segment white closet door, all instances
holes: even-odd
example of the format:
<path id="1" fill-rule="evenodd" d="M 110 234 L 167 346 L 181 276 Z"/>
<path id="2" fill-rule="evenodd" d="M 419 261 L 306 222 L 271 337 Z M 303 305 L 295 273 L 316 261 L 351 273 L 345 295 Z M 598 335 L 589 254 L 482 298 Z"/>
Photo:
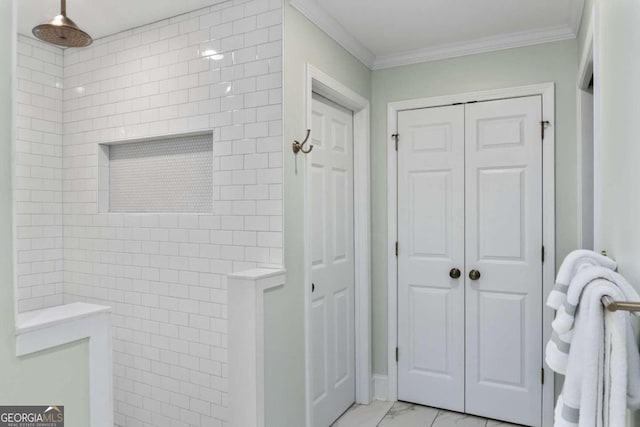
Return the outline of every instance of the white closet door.
<path id="1" fill-rule="evenodd" d="M 399 149 L 398 154 L 398 236 L 399 244 L 398 267 L 398 340 L 399 350 L 398 373 L 398 399 L 463 412 L 464 407 L 464 277 L 450 278 L 450 271 L 454 268 L 464 271 L 464 105 L 401 111 L 398 115 Z"/>
<path id="2" fill-rule="evenodd" d="M 541 424 L 542 315 L 542 173 L 541 96 L 466 104 L 466 224 L 465 228 L 466 242 L 466 412 L 527 425 L 536 426 Z M 476 280 L 469 279 L 470 270 L 477 270 L 481 277 Z"/>
<path id="3" fill-rule="evenodd" d="M 311 302 L 313 427 L 327 427 L 355 402 L 354 258 L 353 201 L 353 113 L 315 94 L 312 104 L 312 143 L 314 147 L 311 153 L 307 177 L 310 181 L 310 192 L 312 231 L 312 281 L 314 285 Z"/>

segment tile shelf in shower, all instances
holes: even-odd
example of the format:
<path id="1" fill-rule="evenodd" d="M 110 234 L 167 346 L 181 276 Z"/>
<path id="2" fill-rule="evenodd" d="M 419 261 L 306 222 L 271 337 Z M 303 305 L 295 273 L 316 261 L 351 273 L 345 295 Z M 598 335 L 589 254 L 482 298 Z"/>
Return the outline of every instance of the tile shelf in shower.
<path id="1" fill-rule="evenodd" d="M 101 313 L 109 313 L 112 307 L 78 302 L 69 304 L 62 305 L 36 310 L 19 313 L 16 319 L 16 332 L 18 335 L 53 326 L 70 321 L 84 318 Z"/>

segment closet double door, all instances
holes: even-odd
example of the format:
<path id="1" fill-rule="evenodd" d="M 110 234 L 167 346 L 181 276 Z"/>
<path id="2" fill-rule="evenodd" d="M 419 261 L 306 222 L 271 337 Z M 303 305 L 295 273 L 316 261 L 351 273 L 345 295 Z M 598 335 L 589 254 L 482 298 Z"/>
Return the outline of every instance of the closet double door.
<path id="1" fill-rule="evenodd" d="M 403 111 L 398 113 L 398 399 L 405 401 L 533 426 L 541 425 L 542 314 L 542 175 L 541 96 L 526 97 Z"/>

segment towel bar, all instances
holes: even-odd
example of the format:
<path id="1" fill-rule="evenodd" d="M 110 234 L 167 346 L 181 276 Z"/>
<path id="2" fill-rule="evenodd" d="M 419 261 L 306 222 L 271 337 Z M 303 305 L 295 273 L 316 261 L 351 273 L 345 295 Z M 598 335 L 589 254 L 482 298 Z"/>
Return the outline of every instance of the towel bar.
<path id="1" fill-rule="evenodd" d="M 640 302 L 622 302 L 616 301 L 608 295 L 604 295 L 601 299 L 602 303 L 606 309 L 613 312 L 621 310 L 622 311 L 630 311 L 634 312 L 636 311 L 640 311 Z"/>

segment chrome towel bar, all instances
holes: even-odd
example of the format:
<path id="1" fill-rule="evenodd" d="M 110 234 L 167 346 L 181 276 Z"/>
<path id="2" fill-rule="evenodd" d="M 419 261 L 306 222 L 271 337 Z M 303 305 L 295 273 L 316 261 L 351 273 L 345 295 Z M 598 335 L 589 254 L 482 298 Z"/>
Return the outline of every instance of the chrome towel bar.
<path id="1" fill-rule="evenodd" d="M 601 299 L 601 301 L 605 309 L 612 312 L 619 311 L 626 311 L 635 312 L 640 311 L 640 302 L 622 302 L 616 301 L 608 295 L 604 295 Z M 608 256 L 607 251 L 602 249 L 601 254 L 604 256 Z"/>
<path id="2" fill-rule="evenodd" d="M 618 311 L 632 311 L 630 312 L 640 311 L 640 302 L 624 302 L 616 301 L 608 295 L 604 295 L 601 299 L 601 301 L 605 309 L 613 312 Z"/>

